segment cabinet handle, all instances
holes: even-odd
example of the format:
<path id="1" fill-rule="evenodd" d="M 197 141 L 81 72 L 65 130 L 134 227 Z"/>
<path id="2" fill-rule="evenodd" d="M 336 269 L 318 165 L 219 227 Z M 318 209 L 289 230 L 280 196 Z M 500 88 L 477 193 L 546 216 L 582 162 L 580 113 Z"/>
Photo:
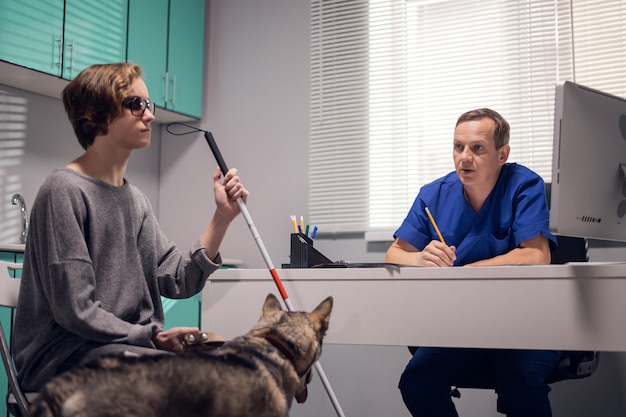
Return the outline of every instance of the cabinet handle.
<path id="1" fill-rule="evenodd" d="M 172 105 L 174 105 L 175 107 L 176 101 L 176 91 L 177 93 L 176 84 L 177 79 L 175 74 L 173 77 L 173 83 L 172 90 L 173 88 L 172 99 Z"/>
<path id="2" fill-rule="evenodd" d="M 166 72 L 164 77 L 165 83 L 165 88 L 164 101 L 165 105 L 167 105 L 168 97 L 169 77 L 169 76 L 168 72 Z"/>
<path id="3" fill-rule="evenodd" d="M 58 43 L 58 61 L 56 64 L 57 68 L 61 69 L 62 67 L 63 49 L 64 43 L 64 39 L 62 35 L 58 40 L 56 40 L 54 41 Z"/>
<path id="4" fill-rule="evenodd" d="M 70 76 L 74 75 L 73 74 L 74 68 L 74 51 L 75 43 L 74 39 L 72 39 L 71 44 L 71 51 L 70 70 Z"/>

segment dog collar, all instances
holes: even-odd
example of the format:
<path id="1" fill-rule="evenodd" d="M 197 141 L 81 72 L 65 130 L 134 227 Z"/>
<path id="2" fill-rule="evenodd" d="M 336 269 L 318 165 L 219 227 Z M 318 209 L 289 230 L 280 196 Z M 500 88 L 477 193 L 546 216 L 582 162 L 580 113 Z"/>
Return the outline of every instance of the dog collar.
<path id="1" fill-rule="evenodd" d="M 264 338 L 268 342 L 273 346 L 291 362 L 295 371 L 296 367 L 295 358 L 282 342 L 268 335 Z M 305 381 L 303 389 L 299 392 L 296 392 L 295 396 L 297 403 L 304 403 L 308 397 L 308 393 L 307 382 Z M 301 375 L 296 369 L 297 374 L 300 378 L 304 378 L 310 371 L 309 369 Z"/>
<path id="2" fill-rule="evenodd" d="M 291 362 L 295 369 L 296 364 L 295 362 L 295 358 L 282 342 L 268 335 L 268 336 L 265 337 L 266 342 L 267 341 L 276 348 Z"/>

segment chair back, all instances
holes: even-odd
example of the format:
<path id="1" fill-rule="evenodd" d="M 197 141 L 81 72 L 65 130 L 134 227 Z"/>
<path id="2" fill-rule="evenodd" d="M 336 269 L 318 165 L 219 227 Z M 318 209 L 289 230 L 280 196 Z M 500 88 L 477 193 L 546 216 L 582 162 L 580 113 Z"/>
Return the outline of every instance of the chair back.
<path id="1" fill-rule="evenodd" d="M 11 278 L 10 271 L 21 270 L 22 268 L 22 264 L 13 263 L 2 261 L 0 261 L 0 307 L 16 308 L 20 284 L 20 280 L 12 277 Z"/>

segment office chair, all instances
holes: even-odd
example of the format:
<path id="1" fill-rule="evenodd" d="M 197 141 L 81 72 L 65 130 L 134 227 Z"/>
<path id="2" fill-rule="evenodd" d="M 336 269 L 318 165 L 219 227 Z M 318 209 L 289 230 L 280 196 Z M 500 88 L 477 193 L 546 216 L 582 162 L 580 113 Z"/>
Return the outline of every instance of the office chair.
<path id="1" fill-rule="evenodd" d="M 546 383 L 551 384 L 563 380 L 584 378 L 590 376 L 597 369 L 600 357 L 600 353 L 596 351 L 563 351 L 560 360 L 558 364 L 546 381 Z M 552 255 L 552 259 L 551 264 L 562 264 L 568 262 L 588 262 L 588 246 L 587 239 L 567 236 L 556 236 L 557 240 L 558 248 Z M 451 388 L 450 396 L 460 398 L 460 388 L 495 389 L 496 374 L 492 369 L 485 369 L 473 375 L 466 381 L 460 381 Z M 408 347 L 412 355 L 417 351 L 418 347 L 412 346 Z"/>
<path id="2" fill-rule="evenodd" d="M 29 404 L 29 398 L 31 402 L 38 393 L 23 393 L 19 385 L 16 372 L 12 358 L 11 352 L 1 321 L 0 323 L 0 351 L 8 380 L 7 408 L 10 414 L 14 416 L 19 417 L 26 415 Z M 0 292 L 0 306 L 15 309 L 19 291 L 20 280 L 10 277 L 9 270 L 18 270 L 22 268 L 21 264 L 12 263 L 0 261 L 0 287 L 3 289 Z"/>

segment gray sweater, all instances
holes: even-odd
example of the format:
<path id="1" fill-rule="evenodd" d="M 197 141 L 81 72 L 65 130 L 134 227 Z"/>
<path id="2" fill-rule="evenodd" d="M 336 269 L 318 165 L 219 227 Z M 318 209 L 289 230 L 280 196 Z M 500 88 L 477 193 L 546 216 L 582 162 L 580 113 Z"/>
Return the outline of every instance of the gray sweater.
<path id="1" fill-rule="evenodd" d="M 13 336 L 14 357 L 23 390 L 37 390 L 57 373 L 59 366 L 87 342 L 128 344 L 155 348 L 151 336 L 164 326 L 164 314 L 160 296 L 176 299 L 191 297 L 202 290 L 209 275 L 220 266 L 220 255 L 213 261 L 209 260 L 200 240 L 195 241 L 189 253 L 181 253 L 161 230 L 148 199 L 141 191 L 126 182 L 122 187 L 116 187 L 68 169 L 58 169 L 43 182 L 32 208 L 29 235 L 27 242 Z"/>

